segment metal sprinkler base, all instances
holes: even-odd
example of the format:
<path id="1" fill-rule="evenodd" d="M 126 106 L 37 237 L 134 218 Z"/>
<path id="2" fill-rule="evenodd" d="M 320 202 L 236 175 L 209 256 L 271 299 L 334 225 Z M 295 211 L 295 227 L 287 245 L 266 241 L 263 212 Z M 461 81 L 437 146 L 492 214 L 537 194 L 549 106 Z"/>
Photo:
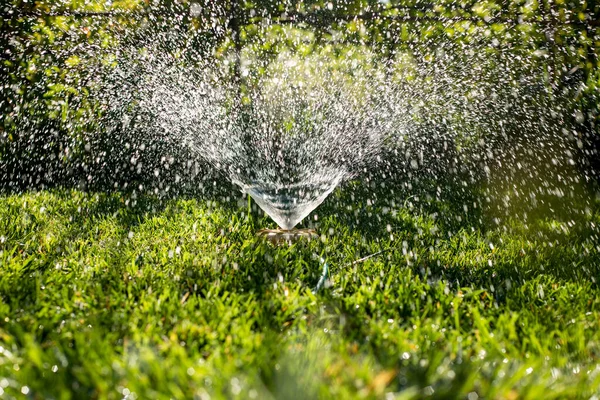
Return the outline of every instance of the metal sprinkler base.
<path id="1" fill-rule="evenodd" d="M 318 237 L 318 235 L 314 229 L 293 229 L 289 230 L 277 229 L 262 229 L 257 232 L 257 236 L 261 237 L 275 245 L 278 245 L 284 243 L 291 244 L 303 239 L 311 240 L 310 239 Z"/>

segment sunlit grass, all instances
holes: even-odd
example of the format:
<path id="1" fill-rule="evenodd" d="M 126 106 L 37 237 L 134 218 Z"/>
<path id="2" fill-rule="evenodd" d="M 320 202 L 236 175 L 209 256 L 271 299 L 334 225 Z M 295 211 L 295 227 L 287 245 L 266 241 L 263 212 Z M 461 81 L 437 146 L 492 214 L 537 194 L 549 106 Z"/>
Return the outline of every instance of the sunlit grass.
<path id="1" fill-rule="evenodd" d="M 572 398 L 599 395 L 600 379 L 600 249 L 598 208 L 571 220 L 512 221 L 493 229 L 456 228 L 450 236 L 434 217 L 401 208 L 388 212 L 376 233 L 345 223 L 341 211 L 319 214 L 320 240 L 277 248 L 256 239 L 255 232 L 270 222 L 255 213 L 248 221 L 247 210 L 205 201 L 184 199 L 165 201 L 144 197 L 136 199 L 118 194 L 88 194 L 64 191 L 5 196 L 0 201 L 0 393 L 8 398 L 133 398 L 381 398 L 387 394 L 393 398 L 477 398 Z M 330 286 L 314 296 L 311 291 L 321 272 L 317 256 L 324 256 L 332 267 Z M 354 261 L 382 249 L 385 253 L 353 265 Z"/>

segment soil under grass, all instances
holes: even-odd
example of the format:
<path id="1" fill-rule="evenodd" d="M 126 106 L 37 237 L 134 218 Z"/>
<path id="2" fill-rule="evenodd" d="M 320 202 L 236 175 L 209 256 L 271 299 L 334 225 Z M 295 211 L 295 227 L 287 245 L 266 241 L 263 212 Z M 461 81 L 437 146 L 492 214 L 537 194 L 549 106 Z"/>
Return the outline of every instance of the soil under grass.
<path id="1" fill-rule="evenodd" d="M 463 227 L 450 232 L 432 215 L 402 208 L 386 213 L 377 233 L 344 222 L 354 212 L 319 215 L 319 240 L 278 247 L 257 239 L 254 232 L 271 224 L 265 217 L 248 217 L 246 209 L 207 201 L 185 199 L 161 201 L 148 197 L 133 198 L 120 194 L 87 194 L 73 190 L 0 196 L 0 398 L 206 399 L 210 398 L 401 398 L 571 398 L 600 396 L 600 205 L 564 219 L 513 220 L 493 228 Z M 321 272 L 318 256 L 323 256 L 330 265 L 331 283 L 316 295 L 311 292 Z M 353 261 L 383 250 L 383 254 L 352 265 Z"/>

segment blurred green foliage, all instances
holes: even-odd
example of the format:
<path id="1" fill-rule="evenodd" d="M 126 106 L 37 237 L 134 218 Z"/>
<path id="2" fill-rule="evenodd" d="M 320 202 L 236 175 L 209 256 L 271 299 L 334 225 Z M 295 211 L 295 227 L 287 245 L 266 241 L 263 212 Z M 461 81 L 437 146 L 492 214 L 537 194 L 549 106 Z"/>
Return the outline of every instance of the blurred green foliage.
<path id="1" fill-rule="evenodd" d="M 107 2 L 11 0 L 1 11 L 0 42 L 3 52 L 0 75 L 0 159 L 2 188 L 10 189 L 57 184 L 82 184 L 98 172 L 88 146 L 90 136 L 102 136 L 102 127 L 97 124 L 104 110 L 95 94 L 95 80 L 101 70 L 116 60 L 116 51 L 123 42 L 148 39 L 159 32 L 175 29 L 192 35 L 187 46 L 214 57 L 233 57 L 232 75 L 251 85 L 252 76 L 241 78 L 240 64 L 244 54 L 250 54 L 261 67 L 252 69 L 260 73 L 284 50 L 306 55 L 318 48 L 329 46 L 335 54 L 352 45 L 367 46 L 383 61 L 396 57 L 398 52 L 431 49 L 448 42 L 535 53 L 547 72 L 546 80 L 557 92 L 568 86 L 578 98 L 579 109 L 572 110 L 573 118 L 577 120 L 586 139 L 584 157 L 593 163 L 597 154 L 598 136 L 600 70 L 598 66 L 600 7 L 593 2 L 577 1 L 487 1 L 483 2 L 366 0 L 316 1 L 160 1 L 127 0 Z"/>
<path id="2" fill-rule="evenodd" d="M 67 1 L 34 3 L 13 1 L 3 11 L 1 38 L 5 56 L 1 68 L 6 80 L 1 87 L 0 120 L 0 163 L 3 167 L 2 188 L 12 188 L 65 183 L 80 184 L 101 175 L 89 151 L 90 136 L 101 136 L 102 127 L 97 125 L 104 109 L 94 95 L 94 77 L 104 67 L 115 60 L 111 51 L 124 41 L 134 39 L 138 30 L 142 36 L 172 29 L 199 32 L 196 48 L 206 48 L 217 57 L 231 57 L 232 53 L 249 54 L 263 67 L 254 70 L 260 73 L 284 50 L 306 55 L 324 45 L 333 49 L 332 55 L 342 55 L 347 46 L 358 45 L 373 48 L 382 61 L 396 56 L 396 52 L 431 47 L 450 41 L 457 43 L 485 43 L 489 47 L 508 46 L 517 51 L 524 48 L 539 55 L 539 62 L 547 64 L 548 80 L 558 89 L 565 84 L 583 88 L 578 93 L 582 109 L 572 111 L 583 123 L 582 130 L 596 132 L 598 115 L 598 7 L 590 3 L 554 2 L 478 2 L 474 3 L 394 1 L 334 1 L 278 2 L 274 1 L 170 2 L 117 1 L 112 3 Z M 240 75 L 240 61 L 233 61 L 232 75 Z M 599 135 L 587 135 L 592 149 Z"/>

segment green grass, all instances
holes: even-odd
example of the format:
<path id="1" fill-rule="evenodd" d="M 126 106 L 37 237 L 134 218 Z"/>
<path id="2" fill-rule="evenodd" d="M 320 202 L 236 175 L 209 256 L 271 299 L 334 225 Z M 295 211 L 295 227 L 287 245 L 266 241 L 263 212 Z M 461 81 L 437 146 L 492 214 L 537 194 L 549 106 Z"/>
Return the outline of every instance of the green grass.
<path id="1" fill-rule="evenodd" d="M 364 205 L 365 218 L 378 221 L 377 229 L 368 231 L 347 221 L 355 215 L 325 204 L 318 219 L 321 240 L 277 248 L 256 239 L 254 231 L 271 223 L 255 213 L 248 221 L 246 208 L 188 199 L 161 201 L 148 197 L 133 198 L 118 194 L 85 194 L 74 190 L 2 196 L 0 202 L 0 398 L 129 398 L 246 398 L 435 398 L 544 399 L 600 396 L 600 206 L 566 219 L 513 220 L 494 228 L 459 227 L 450 230 L 432 215 L 402 208 L 386 213 Z M 331 268 L 331 284 L 316 295 L 311 292 L 322 271 L 317 256 L 325 256 Z M 383 249 L 387 252 L 352 266 L 353 261 Z"/>

